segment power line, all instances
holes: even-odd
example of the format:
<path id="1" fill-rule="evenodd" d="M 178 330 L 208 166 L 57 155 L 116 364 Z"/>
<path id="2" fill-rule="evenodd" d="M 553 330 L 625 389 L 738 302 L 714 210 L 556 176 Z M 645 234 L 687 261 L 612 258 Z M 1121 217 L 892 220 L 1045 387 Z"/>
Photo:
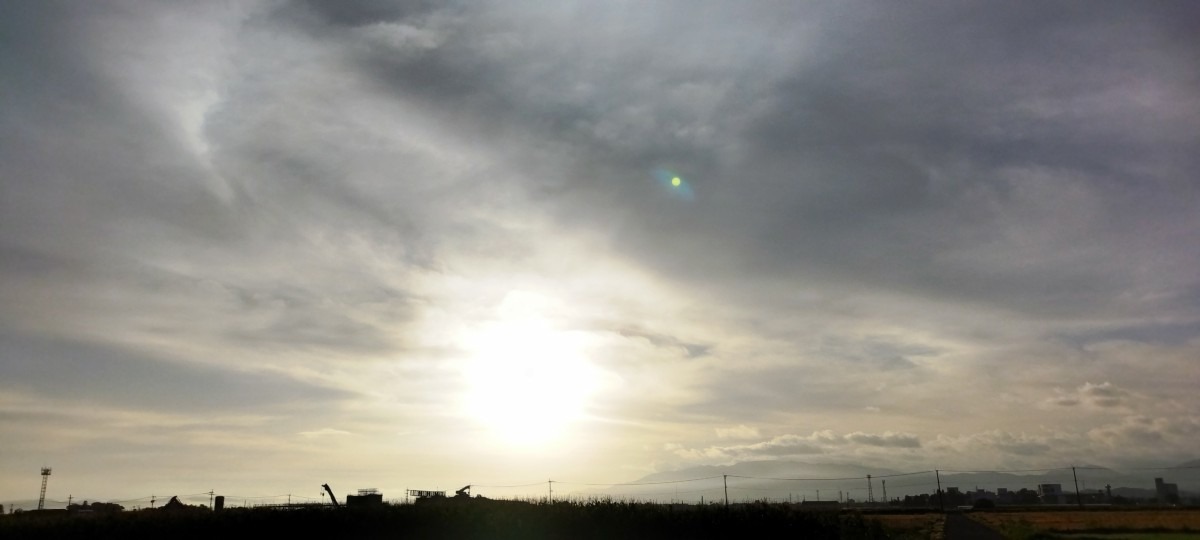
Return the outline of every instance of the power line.
<path id="1" fill-rule="evenodd" d="M 1058 468 L 1028 469 L 1018 470 L 1014 469 L 1002 470 L 956 470 L 940 469 L 940 472 L 957 473 L 1008 473 L 1031 472 L 1061 471 L 1071 470 L 1071 467 L 1060 467 Z"/>
<path id="2" fill-rule="evenodd" d="M 541 481 L 537 482 L 524 484 L 500 485 L 493 485 L 473 484 L 469 484 L 474 488 L 509 488 L 526 487 L 539 486 L 544 484 L 546 482 Z"/>
<path id="3" fill-rule="evenodd" d="M 572 485 L 597 486 L 627 486 L 650 485 L 658 485 L 667 484 L 686 483 L 721 478 L 720 475 L 706 477 L 668 481 L 646 482 L 620 483 L 586 483 L 576 482 L 554 481 L 556 483 Z M 734 475 L 728 475 L 732 477 Z"/>
<path id="4" fill-rule="evenodd" d="M 914 472 L 900 473 L 884 475 L 874 475 L 873 478 L 889 478 L 909 476 L 925 474 L 930 474 L 934 473 L 934 470 L 923 470 Z"/>
<path id="5" fill-rule="evenodd" d="M 1129 468 L 1113 469 L 1102 467 L 1086 467 L 1082 466 L 1077 468 L 1081 470 L 1113 470 L 1117 472 L 1124 470 L 1177 470 L 1200 469 L 1200 465 L 1192 465 L 1188 466 L 1168 467 L 1133 467 Z"/>
<path id="6" fill-rule="evenodd" d="M 865 476 L 834 478 L 788 478 L 762 477 L 738 475 L 731 474 L 727 477 L 734 478 L 781 481 L 838 481 L 861 480 L 866 478 Z"/>

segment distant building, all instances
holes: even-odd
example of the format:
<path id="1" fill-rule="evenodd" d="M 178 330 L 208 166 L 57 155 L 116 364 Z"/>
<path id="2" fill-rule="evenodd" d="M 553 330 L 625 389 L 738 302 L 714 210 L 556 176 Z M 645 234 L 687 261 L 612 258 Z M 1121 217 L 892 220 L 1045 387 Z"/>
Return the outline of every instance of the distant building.
<path id="1" fill-rule="evenodd" d="M 1065 500 L 1061 484 L 1038 484 L 1038 496 L 1044 504 L 1063 504 Z"/>
<path id="2" fill-rule="evenodd" d="M 1179 500 L 1179 494 L 1178 485 L 1174 483 L 1165 483 L 1162 478 L 1155 478 L 1155 487 L 1156 497 L 1160 503 L 1174 504 L 1178 504 Z"/>
<path id="3" fill-rule="evenodd" d="M 808 510 L 839 510 L 842 504 L 837 501 L 810 501 L 806 500 L 801 503 L 801 508 Z"/>
<path id="4" fill-rule="evenodd" d="M 89 503 L 85 500 L 82 504 L 69 504 L 67 507 L 68 512 L 74 514 L 109 513 L 114 513 L 123 511 L 124 507 L 114 503 L 107 503 L 97 502 Z"/>
<path id="5" fill-rule="evenodd" d="M 358 490 L 358 495 L 346 495 L 346 507 L 357 507 L 380 506 L 383 504 L 382 494 L 373 488 Z"/>
<path id="6" fill-rule="evenodd" d="M 968 498 L 971 503 L 982 500 L 987 500 L 995 503 L 998 499 L 997 493 L 984 490 L 984 489 L 977 488 L 972 492 L 968 492 Z"/>

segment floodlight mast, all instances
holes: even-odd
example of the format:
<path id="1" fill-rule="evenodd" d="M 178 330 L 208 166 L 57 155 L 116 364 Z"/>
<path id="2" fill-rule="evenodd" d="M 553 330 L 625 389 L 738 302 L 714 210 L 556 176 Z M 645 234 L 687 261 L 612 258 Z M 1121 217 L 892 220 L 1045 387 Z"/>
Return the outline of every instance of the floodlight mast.
<path id="1" fill-rule="evenodd" d="M 43 510 L 44 506 L 46 489 L 47 489 L 48 478 L 51 474 L 51 467 L 43 467 L 41 470 L 42 480 L 40 493 L 37 510 Z"/>

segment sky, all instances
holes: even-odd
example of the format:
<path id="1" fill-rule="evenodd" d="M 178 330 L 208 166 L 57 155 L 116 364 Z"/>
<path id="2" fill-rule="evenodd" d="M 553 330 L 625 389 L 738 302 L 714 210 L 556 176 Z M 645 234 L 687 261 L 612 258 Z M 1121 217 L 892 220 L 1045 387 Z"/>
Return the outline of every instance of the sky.
<path id="1" fill-rule="evenodd" d="M 1200 8 L 1194 2 L 443 2 L 358 0 L 199 2 L 5 2 L 0 16 L 0 501 L 36 499 L 42 466 L 53 466 L 47 497 L 112 500 L 204 492 L 317 496 L 323 482 L 342 492 L 373 486 L 394 499 L 404 490 L 561 481 L 624 482 L 665 471 L 766 460 L 892 468 L 1168 467 L 1200 455 L 1200 33 Z"/>

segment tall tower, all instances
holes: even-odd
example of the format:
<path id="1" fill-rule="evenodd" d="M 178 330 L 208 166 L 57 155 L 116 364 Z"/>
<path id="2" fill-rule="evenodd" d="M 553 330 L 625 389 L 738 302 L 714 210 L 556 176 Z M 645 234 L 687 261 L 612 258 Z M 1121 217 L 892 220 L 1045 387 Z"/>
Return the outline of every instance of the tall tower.
<path id="1" fill-rule="evenodd" d="M 42 510 L 44 507 L 45 495 L 49 476 L 51 475 L 51 468 L 47 467 L 43 467 L 41 470 L 42 480 L 40 493 L 37 510 Z"/>

